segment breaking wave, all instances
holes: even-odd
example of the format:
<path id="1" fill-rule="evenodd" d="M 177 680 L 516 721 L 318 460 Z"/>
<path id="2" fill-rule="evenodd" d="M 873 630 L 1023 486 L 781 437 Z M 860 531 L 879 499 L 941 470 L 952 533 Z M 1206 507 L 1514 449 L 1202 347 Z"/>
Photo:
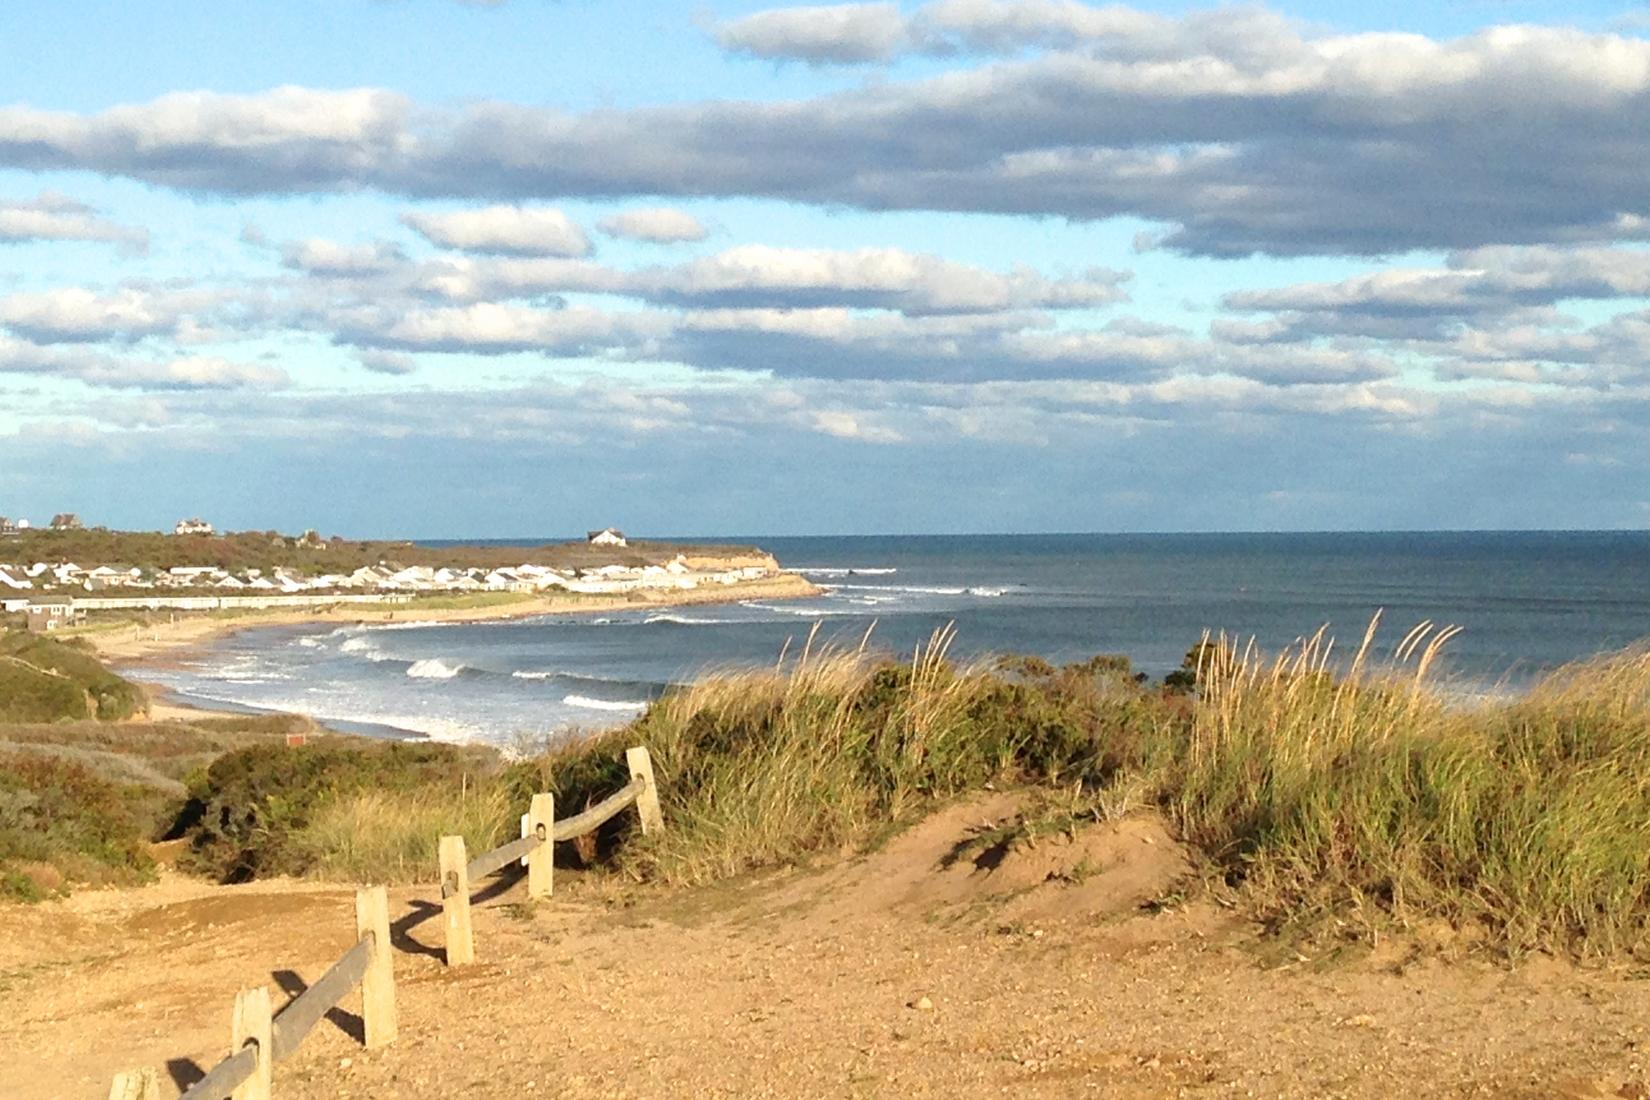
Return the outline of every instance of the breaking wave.
<path id="1" fill-rule="evenodd" d="M 798 567 L 788 571 L 811 576 L 844 576 L 867 575 L 885 575 L 897 573 L 897 569 L 893 567 Z"/>
<path id="2" fill-rule="evenodd" d="M 465 669 L 464 664 L 451 664 L 439 658 L 429 658 L 413 662 L 407 670 L 406 675 L 413 678 L 434 679 L 452 679 Z"/>
<path id="3" fill-rule="evenodd" d="M 645 701 L 622 701 L 597 699 L 577 694 L 569 694 L 562 700 L 565 705 L 579 708 L 615 712 L 633 712 L 645 709 L 649 704 Z"/>

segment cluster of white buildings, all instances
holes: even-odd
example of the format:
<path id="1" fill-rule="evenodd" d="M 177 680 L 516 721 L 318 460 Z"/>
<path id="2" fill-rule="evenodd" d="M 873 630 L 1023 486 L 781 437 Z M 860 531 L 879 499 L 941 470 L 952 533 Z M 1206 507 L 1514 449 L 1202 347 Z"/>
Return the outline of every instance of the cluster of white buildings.
<path id="1" fill-rule="evenodd" d="M 730 585 L 768 575 L 769 570 L 755 565 L 716 571 L 693 570 L 680 555 L 665 565 L 630 566 L 615 564 L 579 569 L 559 569 L 527 563 L 504 568 L 394 567 L 384 564 L 362 567 L 349 574 L 308 575 L 289 568 L 233 572 L 212 566 L 181 566 L 163 570 L 58 564 L 0 565 L 0 602 L 18 605 L 37 595 L 158 596 L 246 595 L 316 596 L 370 593 L 414 595 L 440 593 L 561 591 L 590 594 L 616 594 L 645 589 L 688 589 L 715 584 Z"/>

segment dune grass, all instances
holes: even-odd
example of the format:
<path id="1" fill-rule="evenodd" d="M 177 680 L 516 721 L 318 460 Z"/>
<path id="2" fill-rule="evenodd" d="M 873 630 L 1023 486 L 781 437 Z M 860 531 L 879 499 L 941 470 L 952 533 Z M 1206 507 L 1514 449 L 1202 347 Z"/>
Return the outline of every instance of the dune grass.
<path id="1" fill-rule="evenodd" d="M 872 653 L 867 645 L 805 645 L 770 668 L 723 671 L 668 694 L 627 727 L 498 769 L 435 746 L 291 753 L 251 749 L 216 762 L 198 796 L 204 811 L 196 848 L 223 878 L 292 870 L 342 877 L 405 880 L 427 876 L 436 835 L 458 830 L 476 851 L 510 834 L 532 791 L 552 790 L 565 817 L 625 784 L 624 747 L 641 742 L 651 748 L 667 830 L 642 838 L 627 813 L 604 825 L 599 851 L 626 877 L 687 886 L 864 850 L 948 799 L 992 785 L 1056 791 L 1067 817 L 1106 817 L 1141 809 L 1160 812 L 1252 913 L 1273 926 L 1314 926 L 1331 917 L 1369 939 L 1419 921 L 1447 921 L 1472 942 L 1510 953 L 1541 949 L 1584 956 L 1650 952 L 1650 650 L 1633 650 L 1560 669 L 1520 698 L 1467 705 L 1433 688 L 1429 677 L 1452 632 L 1424 623 L 1378 660 L 1374 622 L 1360 648 L 1340 665 L 1323 631 L 1276 655 L 1214 635 L 1193 648 L 1180 691 L 1137 681 L 1123 658 L 1104 657 L 1060 668 L 1029 658 L 962 665 L 950 659 L 951 631 L 941 631 L 904 660 Z"/>
<path id="2" fill-rule="evenodd" d="M 1636 650 L 1566 667 L 1518 699 L 1463 706 L 1430 687 L 1431 670 L 1452 632 L 1424 624 L 1377 662 L 1374 623 L 1350 665 L 1333 672 L 1330 639 L 1322 632 L 1275 656 L 1215 636 L 1193 650 L 1190 697 L 1140 685 L 1107 659 L 1055 670 L 1037 661 L 958 667 L 946 659 L 949 636 L 942 632 L 905 662 L 880 661 L 855 648 L 807 652 L 788 667 L 717 675 L 668 696 L 629 728 L 525 767 L 558 792 L 559 806 L 598 796 L 624 779 L 613 767 L 624 743 L 645 742 L 653 752 L 669 829 L 657 839 L 628 836 L 613 851 L 626 872 L 682 885 L 864 848 L 942 799 L 989 784 L 1058 787 L 1100 817 L 1126 806 L 1157 807 L 1259 917 L 1278 927 L 1340 917 L 1371 938 L 1419 920 L 1445 920 L 1477 941 L 1511 953 L 1540 949 L 1582 955 L 1650 951 L 1650 651 Z"/>
<path id="3" fill-rule="evenodd" d="M 428 786 L 397 790 L 365 790 L 336 795 L 324 801 L 292 838 L 297 858 L 311 876 L 341 881 L 413 883 L 437 881 L 435 854 L 441 836 L 463 835 L 468 852 L 479 855 L 503 842 L 512 804 L 504 785 L 485 781 L 462 787 L 456 794 L 449 789 Z"/>

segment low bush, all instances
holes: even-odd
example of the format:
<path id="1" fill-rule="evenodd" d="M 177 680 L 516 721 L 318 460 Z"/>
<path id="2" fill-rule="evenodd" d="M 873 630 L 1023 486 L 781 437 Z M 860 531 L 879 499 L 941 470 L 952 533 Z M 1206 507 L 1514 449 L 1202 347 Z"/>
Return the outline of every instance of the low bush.
<path id="1" fill-rule="evenodd" d="M 364 846 L 334 849 L 320 845 L 338 840 L 351 812 L 370 813 L 373 803 L 365 801 L 352 811 L 350 801 L 372 792 L 382 797 L 378 810 L 441 802 L 458 806 L 475 783 L 495 781 L 497 758 L 488 752 L 423 742 L 337 742 L 312 744 L 294 750 L 283 745 L 260 745 L 227 753 L 189 779 L 190 798 L 183 812 L 191 842 L 187 866 L 221 881 L 239 881 L 276 874 L 297 873 L 351 864 L 366 870 L 361 858 Z M 388 868 L 369 877 L 390 878 Z"/>
<path id="2" fill-rule="evenodd" d="M 127 883 L 145 880 L 154 868 L 146 848 L 155 826 L 154 805 L 146 790 L 104 781 L 79 763 L 31 753 L 2 753 L 0 761 L 0 894 L 23 900 L 35 900 L 44 894 L 41 875 L 29 873 L 34 866 L 52 868 L 65 881 L 97 883 Z"/>
<path id="3" fill-rule="evenodd" d="M 15 631 L 0 634 L 0 721 L 35 722 L 93 717 L 107 721 L 124 720 L 146 712 L 148 702 L 140 688 L 105 668 L 83 644 Z"/>

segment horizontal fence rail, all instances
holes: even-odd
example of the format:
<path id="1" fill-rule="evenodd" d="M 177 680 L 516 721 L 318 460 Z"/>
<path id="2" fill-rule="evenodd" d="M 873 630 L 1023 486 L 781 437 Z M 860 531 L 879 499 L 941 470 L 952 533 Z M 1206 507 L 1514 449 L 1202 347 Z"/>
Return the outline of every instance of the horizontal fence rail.
<path id="1" fill-rule="evenodd" d="M 256 1046 L 246 1046 L 236 1053 L 220 1061 L 203 1077 L 181 1094 L 180 1100 L 222 1100 L 230 1095 L 252 1076 L 257 1066 L 258 1052 Z"/>
<path id="2" fill-rule="evenodd" d="M 317 980 L 287 1004 L 277 1016 L 271 1012 L 267 987 L 255 986 L 237 994 L 231 1026 L 231 1052 L 182 1093 L 181 1100 L 271 1100 L 273 1066 L 292 1057 L 320 1020 L 357 986 L 361 988 L 365 1047 L 373 1049 L 395 1041 L 397 1026 L 386 888 L 379 886 L 356 891 L 356 942 Z M 555 820 L 553 794 L 535 794 L 522 823 L 522 836 L 468 861 L 462 837 L 448 836 L 440 839 L 439 859 L 448 966 L 459 966 L 475 961 L 469 885 L 518 861 L 526 863 L 529 898 L 549 897 L 553 889 L 553 843 L 586 836 L 634 804 L 644 836 L 664 828 L 649 750 L 637 745 L 625 751 L 631 781 L 599 803 L 560 821 Z M 110 1100 L 159 1100 L 158 1076 L 148 1067 L 116 1074 L 109 1094 Z"/>
<path id="3" fill-rule="evenodd" d="M 647 779 L 637 778 L 612 796 L 574 816 L 556 822 L 553 833 L 555 841 L 570 840 L 592 831 L 616 816 L 639 798 L 649 785 Z"/>
<path id="4" fill-rule="evenodd" d="M 271 1015 L 267 988 L 258 985 L 237 996 L 232 1024 L 232 1052 L 182 1093 L 181 1100 L 269 1100 L 273 1065 L 292 1057 L 318 1022 L 357 986 L 361 986 L 365 1046 L 375 1048 L 395 1040 L 396 1024 L 386 888 L 381 886 L 357 891 L 356 904 L 357 942 L 316 981 L 285 1006 L 278 1016 Z M 110 1093 L 111 1100 L 151 1100 L 141 1089 L 146 1079 L 140 1070 L 118 1076 Z"/>
<path id="5" fill-rule="evenodd" d="M 474 962 L 474 937 L 470 911 L 472 883 L 497 872 L 518 860 L 526 859 L 529 898 L 549 897 L 553 889 L 553 843 L 585 836 L 634 804 L 644 836 L 662 828 L 662 817 L 650 755 L 644 746 L 635 746 L 625 750 L 630 782 L 601 802 L 563 820 L 555 821 L 553 796 L 548 792 L 535 795 L 522 825 L 522 837 L 468 860 L 462 836 L 441 837 L 438 854 L 447 965 L 460 966 Z"/>
<path id="6" fill-rule="evenodd" d="M 319 1021 L 360 982 L 366 973 L 376 946 L 374 937 L 370 935 L 362 939 L 332 966 L 323 976 L 294 999 L 273 1021 L 273 1056 L 277 1064 L 295 1054 L 304 1039 Z"/>

